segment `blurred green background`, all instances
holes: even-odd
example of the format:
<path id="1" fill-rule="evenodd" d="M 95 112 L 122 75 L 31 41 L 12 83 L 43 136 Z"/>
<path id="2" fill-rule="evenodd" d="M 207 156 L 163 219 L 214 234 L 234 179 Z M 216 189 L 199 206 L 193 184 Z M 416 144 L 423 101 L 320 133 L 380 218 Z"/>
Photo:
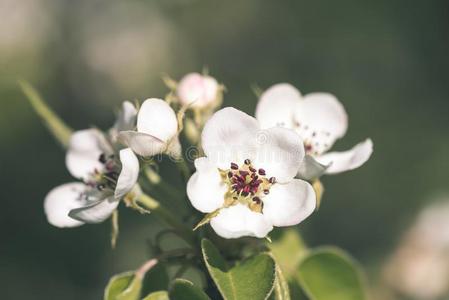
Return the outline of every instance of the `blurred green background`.
<path id="1" fill-rule="evenodd" d="M 344 104 L 350 117 L 349 130 L 345 138 L 336 144 L 336 150 L 345 150 L 367 137 L 373 138 L 375 150 L 371 160 L 360 169 L 337 176 L 328 176 L 323 179 L 326 191 L 320 210 L 299 227 L 309 245 L 335 244 L 349 251 L 366 267 L 373 282 L 384 259 L 396 244 L 397 238 L 420 208 L 439 195 L 449 192 L 449 87 L 449 1 L 439 1 L 361 1 L 353 0 L 331 1 L 265 1 L 165 0 L 143 1 L 82 0 L 0 0 L 0 187 L 1 198 L 0 221 L 0 278 L 3 299 L 100 299 L 106 282 L 112 274 L 136 268 L 148 255 L 146 241 L 158 226 L 154 218 L 123 209 L 121 213 L 121 234 L 117 249 L 113 251 L 109 247 L 110 223 L 64 230 L 52 227 L 46 221 L 42 205 L 46 193 L 55 186 L 72 180 L 64 166 L 64 154 L 37 118 L 18 88 L 17 79 L 26 79 L 36 86 L 45 98 L 71 127 L 81 129 L 94 125 L 108 129 L 121 101 L 165 96 L 166 90 L 160 78 L 164 72 L 178 79 L 186 73 L 208 67 L 211 74 L 226 85 L 225 104 L 253 114 L 257 99 L 249 87 L 255 83 L 264 89 L 277 82 L 291 82 L 303 92 L 324 91 L 334 93 Z"/>

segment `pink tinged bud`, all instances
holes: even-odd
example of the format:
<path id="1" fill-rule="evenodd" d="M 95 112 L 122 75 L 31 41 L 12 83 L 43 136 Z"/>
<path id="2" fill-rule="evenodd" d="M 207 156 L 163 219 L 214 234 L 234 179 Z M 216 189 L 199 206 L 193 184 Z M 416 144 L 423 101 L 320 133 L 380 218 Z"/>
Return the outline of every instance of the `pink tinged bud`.
<path id="1" fill-rule="evenodd" d="M 194 107 L 204 107 L 212 103 L 216 100 L 219 87 L 217 81 L 213 78 L 209 76 L 204 76 L 198 73 L 189 73 L 180 80 L 177 90 L 177 94 L 179 98 L 181 103 L 185 105 L 190 104 Z"/>

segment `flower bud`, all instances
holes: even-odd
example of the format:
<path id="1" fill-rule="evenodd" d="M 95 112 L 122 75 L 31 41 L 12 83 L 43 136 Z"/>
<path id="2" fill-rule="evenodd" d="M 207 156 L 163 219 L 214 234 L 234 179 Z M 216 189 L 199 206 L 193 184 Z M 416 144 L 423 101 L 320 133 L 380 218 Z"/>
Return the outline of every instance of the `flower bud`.
<path id="1" fill-rule="evenodd" d="M 189 73 L 180 80 L 178 87 L 177 94 L 182 105 L 192 105 L 192 107 L 196 107 L 200 108 L 208 106 L 215 102 L 218 98 L 219 86 L 218 82 L 214 78 L 209 76 L 205 76 L 198 73 Z"/>

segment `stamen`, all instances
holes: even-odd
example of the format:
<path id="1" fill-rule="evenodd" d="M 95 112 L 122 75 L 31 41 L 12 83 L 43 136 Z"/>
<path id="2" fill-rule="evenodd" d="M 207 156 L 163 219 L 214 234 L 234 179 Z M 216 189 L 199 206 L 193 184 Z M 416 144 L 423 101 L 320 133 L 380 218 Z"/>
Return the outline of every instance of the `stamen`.
<path id="1" fill-rule="evenodd" d="M 231 169 L 236 170 L 238 169 L 238 165 L 235 163 L 231 163 Z"/>
<path id="2" fill-rule="evenodd" d="M 265 170 L 261 168 L 258 170 L 259 175 L 265 176 L 266 174 Z"/>
<path id="3" fill-rule="evenodd" d="M 102 162 L 100 163 L 105 164 L 107 160 L 106 161 L 106 156 L 103 152 L 99 157 L 99 162 Z"/>

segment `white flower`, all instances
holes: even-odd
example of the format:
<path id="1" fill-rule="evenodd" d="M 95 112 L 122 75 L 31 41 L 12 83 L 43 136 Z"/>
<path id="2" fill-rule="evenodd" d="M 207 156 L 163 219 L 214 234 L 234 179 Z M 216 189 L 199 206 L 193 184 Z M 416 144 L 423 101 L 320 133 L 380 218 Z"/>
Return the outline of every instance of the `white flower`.
<path id="1" fill-rule="evenodd" d="M 435 203 L 424 209 L 418 216 L 415 222 L 408 230 L 402 238 L 397 248 L 387 262 L 384 268 L 384 277 L 389 286 L 413 299 L 447 299 L 449 290 L 449 204 L 445 198 L 445 201 Z"/>
<path id="2" fill-rule="evenodd" d="M 116 143 L 118 140 L 118 136 L 119 132 L 124 131 L 134 130 L 136 126 L 137 113 L 137 109 L 132 103 L 128 101 L 123 101 L 122 108 L 119 113 L 116 121 L 113 127 L 109 131 L 111 138 L 112 142 Z"/>
<path id="3" fill-rule="evenodd" d="M 177 94 L 182 105 L 192 105 L 192 107 L 197 107 L 202 108 L 213 104 L 217 99 L 219 97 L 220 87 L 217 81 L 213 77 L 209 76 L 202 75 L 198 73 L 189 73 L 182 78 L 177 88 Z"/>
<path id="4" fill-rule="evenodd" d="M 131 148 L 136 154 L 147 157 L 162 153 L 166 153 L 175 156 L 179 156 L 181 150 L 178 135 L 178 123 L 176 114 L 170 106 L 164 101 L 160 99 L 152 98 L 144 101 L 137 115 L 137 131 L 131 130 L 124 130 L 119 132 L 118 139 L 124 144 Z"/>
<path id="5" fill-rule="evenodd" d="M 190 179 L 187 185 L 187 194 L 193 206 L 198 210 L 204 213 L 212 213 L 213 217 L 210 222 L 217 234 L 225 238 L 237 238 L 243 236 L 265 237 L 275 226 L 290 226 L 300 223 L 314 211 L 316 204 L 315 194 L 310 184 L 302 180 L 294 178 L 304 156 L 304 148 L 300 137 L 293 130 L 277 127 L 261 130 L 256 119 L 244 113 L 233 108 L 224 108 L 214 114 L 205 125 L 202 135 L 202 145 L 206 157 L 202 157 L 195 160 L 196 171 Z"/>
<path id="6" fill-rule="evenodd" d="M 371 140 L 367 139 L 345 152 L 326 152 L 330 149 L 337 139 L 341 138 L 346 134 L 348 123 L 346 110 L 334 95 L 326 93 L 311 93 L 304 96 L 292 85 L 285 83 L 281 83 L 273 86 L 266 90 L 261 96 L 256 109 L 256 117 L 263 128 L 278 126 L 294 129 L 303 139 L 306 152 L 305 162 L 299 171 L 298 176 L 305 179 L 312 179 L 318 177 L 324 173 L 329 174 L 334 174 L 358 168 L 368 160 L 372 152 L 373 144 Z"/>
<path id="7" fill-rule="evenodd" d="M 84 181 L 64 184 L 55 188 L 48 193 L 44 202 L 44 209 L 50 224 L 59 227 L 73 227 L 88 223 L 100 223 L 109 217 L 117 207 L 121 199 L 132 190 L 137 181 L 139 170 L 139 162 L 132 150 L 128 148 L 120 150 L 118 159 L 114 154 L 113 150 L 106 137 L 98 129 L 88 129 L 75 132 L 71 137 L 66 157 L 66 164 L 69 171 L 73 176 Z"/>

